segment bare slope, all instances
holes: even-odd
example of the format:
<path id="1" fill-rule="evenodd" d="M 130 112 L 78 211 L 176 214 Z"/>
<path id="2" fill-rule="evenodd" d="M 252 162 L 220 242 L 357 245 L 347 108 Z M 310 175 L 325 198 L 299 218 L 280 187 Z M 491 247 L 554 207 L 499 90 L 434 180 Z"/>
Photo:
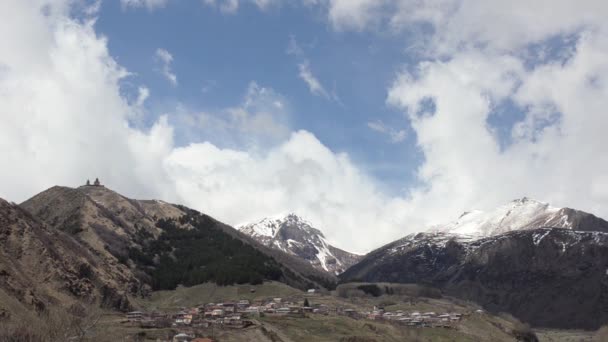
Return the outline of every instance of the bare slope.
<path id="1" fill-rule="evenodd" d="M 10 308 L 5 308 L 9 314 L 24 309 L 42 312 L 50 305 L 68 305 L 76 301 L 83 301 L 89 303 L 98 303 L 106 307 L 125 310 L 129 308 L 128 293 L 137 293 L 141 283 L 135 278 L 127 267 L 94 252 L 83 246 L 69 234 L 49 227 L 18 206 L 0 199 L 0 291 L 16 300 Z M 1 306 L 10 303 L 2 301 Z"/>

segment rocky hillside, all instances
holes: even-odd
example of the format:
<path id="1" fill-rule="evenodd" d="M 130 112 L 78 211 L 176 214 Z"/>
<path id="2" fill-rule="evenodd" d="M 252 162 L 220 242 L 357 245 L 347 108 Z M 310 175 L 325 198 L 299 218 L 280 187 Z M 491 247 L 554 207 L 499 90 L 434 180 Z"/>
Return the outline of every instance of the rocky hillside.
<path id="1" fill-rule="evenodd" d="M 23 208 L 42 221 L 56 229 L 70 234 L 92 251 L 109 258 L 127 262 L 130 247 L 140 247 L 143 241 L 148 238 L 156 238 L 161 235 L 161 230 L 156 225 L 157 220 L 163 218 L 178 218 L 186 213 L 173 205 L 159 201 L 140 201 L 129 199 L 103 186 L 83 186 L 75 188 L 55 186 L 35 196 L 21 204 Z"/>
<path id="2" fill-rule="evenodd" d="M 343 282 L 356 281 L 415 283 L 429 284 L 441 288 L 445 293 L 460 298 L 474 301 L 495 312 L 505 311 L 536 326 L 595 329 L 608 321 L 608 234 L 606 230 L 606 222 L 590 214 L 570 209 L 556 209 L 536 201 L 526 199 L 513 202 L 494 211 L 495 215 L 483 213 L 472 213 L 464 215 L 454 223 L 436 227 L 424 233 L 412 234 L 369 253 L 363 259 L 340 276 Z M 546 225 L 558 227 L 541 228 Z"/>
<path id="3" fill-rule="evenodd" d="M 341 273 L 354 264 L 359 260 L 361 256 L 344 251 L 329 244 L 321 231 L 315 228 L 308 222 L 294 214 L 289 214 L 283 217 L 262 219 L 258 222 L 237 227 L 241 232 L 250 236 L 265 246 L 279 250 L 298 257 L 310 263 L 313 267 L 336 275 Z"/>
<path id="4" fill-rule="evenodd" d="M 12 312 L 27 310 L 42 312 L 50 305 L 64 304 L 68 305 L 77 301 L 88 303 L 98 303 L 105 307 L 123 310 L 130 309 L 128 294 L 136 295 L 141 293 L 142 285 L 127 267 L 113 259 L 97 253 L 84 246 L 70 234 L 53 228 L 41 222 L 19 206 L 0 199 L 0 299 L 0 316 L 10 316 Z"/>

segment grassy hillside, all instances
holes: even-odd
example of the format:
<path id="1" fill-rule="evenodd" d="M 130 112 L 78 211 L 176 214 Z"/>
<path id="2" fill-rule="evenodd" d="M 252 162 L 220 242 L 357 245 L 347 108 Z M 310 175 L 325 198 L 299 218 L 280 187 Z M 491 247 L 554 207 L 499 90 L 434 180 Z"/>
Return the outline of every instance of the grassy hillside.
<path id="1" fill-rule="evenodd" d="M 219 286 L 214 283 L 207 283 L 190 287 L 179 287 L 175 290 L 153 292 L 149 298 L 145 299 L 134 299 L 136 305 L 143 309 L 152 310 L 178 310 L 182 307 L 194 306 L 200 304 L 241 299 L 255 300 L 276 297 L 280 297 L 284 298 L 298 296 L 302 296 L 304 292 L 279 282 L 264 282 L 263 284 L 255 285 L 246 284 L 230 286 Z M 251 289 L 255 289 L 255 292 L 251 293 Z"/>
<path id="2" fill-rule="evenodd" d="M 200 328 L 197 333 L 204 336 L 214 336 L 218 342 L 235 342 L 248 341 L 271 342 L 371 342 L 416 341 L 517 341 L 511 332 L 519 322 L 508 315 L 494 315 L 486 313 L 474 313 L 479 308 L 473 304 L 448 297 L 432 298 L 418 295 L 414 286 L 408 287 L 407 291 L 412 291 L 413 295 L 404 294 L 382 295 L 375 297 L 367 295 L 357 295 L 346 298 L 338 296 L 338 291 L 321 295 L 311 295 L 277 282 L 266 282 L 255 286 L 248 285 L 220 286 L 208 283 L 191 287 L 179 287 L 175 290 L 154 292 L 148 300 L 137 299 L 133 304 L 144 310 L 161 310 L 169 312 L 177 311 L 182 307 L 194 306 L 202 303 L 244 299 L 252 300 L 276 297 L 290 298 L 297 301 L 306 298 L 313 304 L 324 304 L 332 307 L 344 307 L 359 310 L 368 310 L 375 305 L 382 305 L 389 311 L 402 310 L 410 312 L 415 311 L 433 311 L 437 312 L 452 311 L 472 314 L 460 322 L 455 329 L 408 327 L 396 325 L 386 322 L 350 318 L 333 314 L 327 316 L 310 314 L 303 318 L 283 316 L 264 316 L 254 319 L 255 325 L 244 329 Z M 151 341 L 168 339 L 184 329 L 178 328 L 152 329 L 144 329 L 124 323 L 124 315 L 107 311 L 102 313 L 101 319 L 82 341 L 118 341 L 122 340 Z M 537 331 L 540 342 L 575 341 L 602 342 L 602 338 L 595 332 L 547 330 Z M 2 329 L 0 329 L 0 341 L 2 341 Z M 395 284 L 381 284 L 387 286 Z"/>

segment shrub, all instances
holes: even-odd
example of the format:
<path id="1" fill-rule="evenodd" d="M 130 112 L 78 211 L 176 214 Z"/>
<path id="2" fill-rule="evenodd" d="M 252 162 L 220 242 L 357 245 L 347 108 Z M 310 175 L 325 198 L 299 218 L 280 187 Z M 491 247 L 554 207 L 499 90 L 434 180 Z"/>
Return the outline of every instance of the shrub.
<path id="1" fill-rule="evenodd" d="M 374 297 L 379 297 L 382 293 L 381 289 L 376 285 L 374 284 L 367 284 L 363 285 L 360 285 L 356 288 L 361 290 L 366 294 L 371 295 Z"/>
<path id="2" fill-rule="evenodd" d="M 513 330 L 513 334 L 515 338 L 519 341 L 526 342 L 537 342 L 539 341 L 537 337 L 531 328 L 528 324 L 521 323 L 517 323 L 514 328 Z"/>

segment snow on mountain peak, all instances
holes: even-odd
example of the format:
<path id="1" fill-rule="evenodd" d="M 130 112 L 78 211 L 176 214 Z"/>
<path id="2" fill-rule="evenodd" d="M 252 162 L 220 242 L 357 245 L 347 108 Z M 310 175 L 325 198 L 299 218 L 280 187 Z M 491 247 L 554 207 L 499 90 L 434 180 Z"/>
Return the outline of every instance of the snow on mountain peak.
<path id="1" fill-rule="evenodd" d="M 431 227 L 430 232 L 440 232 L 471 237 L 483 237 L 495 235 L 514 230 L 536 228 L 545 226 L 551 223 L 560 222 L 566 229 L 568 221 L 567 216 L 560 213 L 560 208 L 553 207 L 546 203 L 525 197 L 514 200 L 493 210 L 487 212 L 476 210 L 463 213 L 457 220 L 446 224 L 442 224 Z M 555 217 L 561 215 L 558 219 Z"/>
<path id="2" fill-rule="evenodd" d="M 284 252 L 298 256 L 310 262 L 313 266 L 326 271 L 337 274 L 343 271 L 357 260 L 358 256 L 341 250 L 330 245 L 326 240 L 322 232 L 312 226 L 312 224 L 301 217 L 293 213 L 263 219 L 255 223 L 242 225 L 238 229 L 242 232 L 252 237 L 266 246 L 281 250 Z"/>
<path id="3" fill-rule="evenodd" d="M 312 228 L 312 224 L 301 217 L 293 213 L 287 213 L 265 218 L 257 222 L 238 226 L 237 229 L 251 236 L 256 236 L 274 238 L 283 226 L 288 225 L 293 228 L 305 230 L 314 229 L 316 234 L 324 237 L 322 233 L 316 229 Z"/>

